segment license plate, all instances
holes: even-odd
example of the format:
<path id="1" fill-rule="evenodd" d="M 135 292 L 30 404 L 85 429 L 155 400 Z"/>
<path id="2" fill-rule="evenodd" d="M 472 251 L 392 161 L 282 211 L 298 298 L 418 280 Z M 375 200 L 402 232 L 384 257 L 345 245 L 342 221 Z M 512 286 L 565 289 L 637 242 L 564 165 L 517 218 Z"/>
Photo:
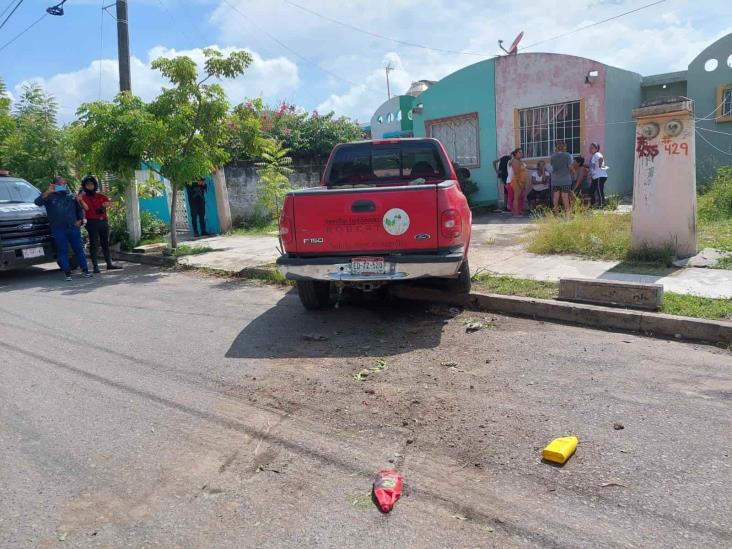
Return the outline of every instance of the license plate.
<path id="1" fill-rule="evenodd" d="M 44 247 L 35 247 L 22 250 L 23 258 L 29 259 L 30 258 L 35 258 L 44 256 Z"/>
<path id="2" fill-rule="evenodd" d="M 352 258 L 351 263 L 351 274 L 384 274 L 385 270 L 385 265 L 384 258 L 372 257 L 365 257 L 361 258 Z"/>

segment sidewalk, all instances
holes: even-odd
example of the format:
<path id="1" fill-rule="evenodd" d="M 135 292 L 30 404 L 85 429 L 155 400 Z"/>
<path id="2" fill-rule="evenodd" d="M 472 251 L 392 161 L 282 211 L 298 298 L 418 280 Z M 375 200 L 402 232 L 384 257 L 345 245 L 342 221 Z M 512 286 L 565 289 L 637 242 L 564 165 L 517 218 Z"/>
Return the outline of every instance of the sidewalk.
<path id="1" fill-rule="evenodd" d="M 504 275 L 550 281 L 557 281 L 561 278 L 589 278 L 662 284 L 666 291 L 716 298 L 732 298 L 732 270 L 699 268 L 667 269 L 661 274 L 639 274 L 623 272 L 617 269 L 621 262 L 589 260 L 574 256 L 540 255 L 528 253 L 520 242 L 520 237 L 532 228 L 530 218 L 515 219 L 499 214 L 491 214 L 477 217 L 474 221 L 470 257 L 471 271 L 475 273 L 481 270 Z M 179 258 L 179 263 L 199 267 L 213 268 L 236 274 L 248 269 L 272 265 L 278 256 L 276 236 L 223 236 L 199 239 L 189 244 L 213 247 L 213 252 Z"/>
<path id="2" fill-rule="evenodd" d="M 620 261 L 590 260 L 576 256 L 558 255 L 540 255 L 527 252 L 519 241 L 521 236 L 531 229 L 532 222 L 529 218 L 513 219 L 509 216 L 492 214 L 474 219 L 470 258 L 472 273 L 482 269 L 495 273 L 539 280 L 557 281 L 561 278 L 593 278 L 609 280 L 662 284 L 665 291 L 715 298 L 732 298 L 732 270 L 701 268 L 667 269 L 661 274 L 642 274 L 623 272 L 617 266 L 623 267 Z"/>

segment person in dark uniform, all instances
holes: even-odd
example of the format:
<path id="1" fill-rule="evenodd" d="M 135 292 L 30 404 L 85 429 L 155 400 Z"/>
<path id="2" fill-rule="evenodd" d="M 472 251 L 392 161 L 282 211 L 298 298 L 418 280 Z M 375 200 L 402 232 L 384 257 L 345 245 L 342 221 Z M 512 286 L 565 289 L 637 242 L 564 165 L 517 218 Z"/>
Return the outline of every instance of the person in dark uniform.
<path id="1" fill-rule="evenodd" d="M 191 210 L 191 216 L 193 229 L 195 237 L 207 235 L 205 220 L 205 196 L 207 189 L 207 185 L 204 178 L 200 178 L 199 180 L 193 183 L 187 188 L 189 205 Z"/>
<path id="2" fill-rule="evenodd" d="M 66 281 L 71 281 L 71 268 L 68 253 L 69 244 L 70 245 L 86 279 L 92 276 L 89 272 L 82 241 L 80 228 L 84 220 L 84 213 L 79 200 L 70 193 L 66 180 L 62 177 L 56 176 L 46 191 L 35 199 L 35 205 L 45 207 L 48 220 L 56 247 L 58 264 L 63 272 Z"/>
<path id="3" fill-rule="evenodd" d="M 82 192 L 80 196 L 84 207 L 87 221 L 86 228 L 89 236 L 90 250 L 90 256 L 94 273 L 100 273 L 98 262 L 98 249 L 100 245 L 108 270 L 122 269 L 112 263 L 109 243 L 110 233 L 108 221 L 107 209 L 111 203 L 109 199 L 105 194 L 98 192 L 98 180 L 92 175 L 87 175 L 82 180 Z"/>

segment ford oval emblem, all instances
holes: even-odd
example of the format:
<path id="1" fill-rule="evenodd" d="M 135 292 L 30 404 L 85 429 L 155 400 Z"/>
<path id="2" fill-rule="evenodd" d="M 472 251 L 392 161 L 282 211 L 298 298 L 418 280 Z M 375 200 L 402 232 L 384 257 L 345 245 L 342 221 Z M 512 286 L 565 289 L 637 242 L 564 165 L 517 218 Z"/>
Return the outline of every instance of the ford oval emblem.
<path id="1" fill-rule="evenodd" d="M 415 234 L 415 239 L 418 240 L 427 240 L 431 238 L 431 235 L 426 233 L 420 233 L 416 235 Z"/>

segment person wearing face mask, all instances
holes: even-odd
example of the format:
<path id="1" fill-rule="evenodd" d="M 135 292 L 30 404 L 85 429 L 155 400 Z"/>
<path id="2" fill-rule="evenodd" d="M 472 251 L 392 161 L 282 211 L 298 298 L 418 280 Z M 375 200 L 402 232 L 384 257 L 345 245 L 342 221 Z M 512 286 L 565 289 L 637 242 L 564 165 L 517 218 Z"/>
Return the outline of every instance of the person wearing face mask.
<path id="1" fill-rule="evenodd" d="M 109 241 L 110 237 L 107 209 L 112 203 L 105 194 L 98 192 L 98 180 L 92 175 L 87 175 L 82 180 L 82 193 L 80 197 L 87 218 L 86 228 L 88 233 L 90 245 L 90 256 L 94 273 L 100 273 L 98 261 L 98 250 L 101 244 L 102 251 L 108 270 L 122 269 L 121 267 L 113 264 L 111 258 Z"/>
<path id="2" fill-rule="evenodd" d="M 53 178 L 52 183 L 46 191 L 35 199 L 35 205 L 45 207 L 48 220 L 56 246 L 58 263 L 64 273 L 66 282 L 71 280 L 71 271 L 68 250 L 70 245 L 86 279 L 91 277 L 83 247 L 80 228 L 83 223 L 84 217 L 83 209 L 79 200 L 70 193 L 66 180 L 58 176 Z"/>

